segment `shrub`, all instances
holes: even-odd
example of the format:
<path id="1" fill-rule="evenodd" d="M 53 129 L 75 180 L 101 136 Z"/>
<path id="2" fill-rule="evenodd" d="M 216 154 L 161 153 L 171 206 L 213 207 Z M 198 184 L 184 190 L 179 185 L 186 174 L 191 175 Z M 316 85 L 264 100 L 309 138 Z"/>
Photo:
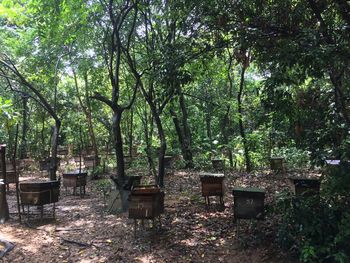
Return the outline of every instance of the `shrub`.
<path id="1" fill-rule="evenodd" d="M 279 196 L 275 211 L 281 218 L 278 228 L 277 241 L 282 248 L 295 251 L 299 255 L 301 262 L 350 262 L 350 205 L 349 200 L 350 186 L 349 182 L 350 176 L 350 165 L 346 163 L 336 166 L 327 169 L 327 173 L 321 190 L 321 196 L 301 197 L 293 196 L 289 193 L 285 192 Z"/>

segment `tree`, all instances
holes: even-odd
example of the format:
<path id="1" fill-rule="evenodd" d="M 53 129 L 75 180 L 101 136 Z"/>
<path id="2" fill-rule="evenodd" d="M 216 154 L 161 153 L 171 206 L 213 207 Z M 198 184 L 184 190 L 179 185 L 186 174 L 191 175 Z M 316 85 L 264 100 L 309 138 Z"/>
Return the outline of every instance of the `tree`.
<path id="1" fill-rule="evenodd" d="M 11 91 L 19 93 L 29 97 L 33 99 L 46 110 L 55 121 L 55 125 L 52 131 L 51 151 L 50 174 L 50 180 L 56 180 L 57 162 L 57 153 L 59 133 L 61 122 L 56 113 L 55 110 L 38 89 L 33 84 L 28 81 L 25 77 L 17 68 L 13 61 L 9 57 L 4 54 L 0 55 L 0 76 L 4 77 L 7 81 L 8 87 Z M 30 92 L 23 91 L 22 92 L 21 88 L 26 88 Z"/>
<path id="2" fill-rule="evenodd" d="M 121 127 L 123 112 L 130 109 L 135 100 L 139 84 L 136 80 L 131 90 L 131 95 L 128 102 L 123 103 L 122 93 L 128 94 L 127 90 L 123 89 L 123 81 L 127 81 L 125 76 L 121 76 L 121 71 L 123 67 L 123 54 L 130 51 L 132 47 L 133 35 L 135 30 L 138 13 L 138 1 L 132 2 L 127 0 L 120 3 L 116 1 L 100 2 L 105 13 L 102 13 L 98 22 L 102 31 L 102 36 L 103 42 L 101 48 L 101 52 L 104 59 L 105 65 L 107 67 L 110 83 L 112 90 L 110 99 L 100 93 L 97 92 L 91 97 L 106 104 L 113 111 L 112 123 L 112 127 L 114 138 L 114 146 L 116 154 L 117 166 L 117 183 L 120 188 L 124 185 L 125 179 L 125 171 L 123 147 L 123 141 Z M 104 14 L 108 14 L 108 19 L 106 19 Z M 124 204 L 122 209 L 126 209 L 126 204 Z M 126 198 L 123 191 L 121 191 L 124 197 Z"/>

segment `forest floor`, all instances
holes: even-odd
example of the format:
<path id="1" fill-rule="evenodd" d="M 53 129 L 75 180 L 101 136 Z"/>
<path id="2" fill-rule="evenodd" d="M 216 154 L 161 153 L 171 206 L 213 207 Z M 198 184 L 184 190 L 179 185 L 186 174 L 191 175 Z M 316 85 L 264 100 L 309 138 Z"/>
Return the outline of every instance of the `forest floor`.
<path id="1" fill-rule="evenodd" d="M 220 208 L 219 201 L 212 197 L 212 204 L 207 211 L 204 199 L 201 195 L 201 188 L 199 178 L 199 171 L 177 170 L 166 175 L 165 200 L 165 212 L 162 216 L 162 229 L 155 231 L 146 223 L 144 229 L 138 228 L 135 238 L 133 220 L 129 219 L 127 213 L 123 214 L 113 215 L 106 213 L 106 206 L 103 196 L 95 186 L 98 181 L 88 181 L 87 193 L 83 198 L 67 193 L 62 189 L 60 199 L 56 207 L 56 219 L 32 220 L 25 224 L 19 224 L 16 212 L 15 192 L 13 187 L 8 196 L 8 200 L 12 219 L 0 226 L 0 240 L 6 240 L 15 244 L 14 248 L 2 258 L 0 262 L 251 262 L 277 262 L 299 262 L 292 255 L 281 251 L 276 244 L 276 225 L 277 219 L 267 213 L 265 220 L 259 221 L 241 220 L 237 234 L 237 226 L 233 221 L 233 205 L 232 190 L 233 186 L 259 187 L 266 190 L 265 205 L 270 208 L 274 204 L 277 193 L 290 186 L 287 177 L 297 177 L 302 175 L 300 172 L 288 173 L 284 175 L 274 175 L 265 170 L 250 175 L 234 172 L 226 174 L 225 182 L 226 192 L 224 197 L 225 205 L 224 209 Z M 304 170 L 303 176 L 314 177 L 320 175 Z M 22 177 L 21 180 L 32 180 L 32 177 Z M 47 210 L 51 207 L 47 205 L 43 210 Z"/>

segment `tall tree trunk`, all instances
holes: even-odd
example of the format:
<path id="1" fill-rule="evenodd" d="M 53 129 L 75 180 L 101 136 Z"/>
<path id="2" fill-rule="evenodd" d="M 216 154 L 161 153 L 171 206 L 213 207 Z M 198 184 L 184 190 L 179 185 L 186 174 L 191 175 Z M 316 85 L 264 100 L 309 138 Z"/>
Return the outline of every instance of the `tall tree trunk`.
<path id="1" fill-rule="evenodd" d="M 334 88 L 335 100 L 336 109 L 340 115 L 341 115 L 348 126 L 350 126 L 350 119 L 349 114 L 347 108 L 347 99 L 344 94 L 343 90 L 342 79 L 343 73 L 337 73 L 333 71 L 335 70 L 330 70 L 329 75 Z"/>
<path id="2" fill-rule="evenodd" d="M 165 167 L 164 159 L 166 151 L 167 146 L 166 141 L 166 139 L 162 123 L 159 115 L 156 111 L 152 110 L 154 120 L 156 124 L 159 138 L 160 142 L 160 146 L 158 158 L 158 175 L 156 179 L 156 180 L 160 187 L 164 187 L 164 183 Z"/>
<path id="3" fill-rule="evenodd" d="M 227 109 L 225 114 L 223 118 L 221 128 L 222 126 L 223 141 L 226 146 L 227 151 L 229 160 L 230 167 L 233 167 L 233 156 L 231 148 L 229 146 L 229 132 L 231 128 L 232 123 L 229 116 L 230 112 L 230 106 L 227 106 Z"/>
<path id="4" fill-rule="evenodd" d="M 59 134 L 61 123 L 59 120 L 55 120 L 55 126 L 53 126 L 51 140 L 51 156 L 49 172 L 49 176 L 50 180 L 57 180 L 56 172 L 58 167 L 57 152 L 58 146 Z"/>
<path id="5" fill-rule="evenodd" d="M 206 131 L 208 139 L 209 139 L 210 143 L 211 145 L 212 143 L 212 138 L 211 123 L 211 115 L 209 111 L 208 110 L 205 114 L 205 115 Z"/>
<path id="6" fill-rule="evenodd" d="M 233 62 L 233 57 L 228 48 L 229 60 L 229 62 L 227 76 L 229 82 L 228 89 L 227 94 L 228 92 L 228 99 L 229 104 L 228 104 L 226 113 L 224 117 L 224 123 L 222 126 L 223 130 L 222 130 L 224 142 L 226 145 L 228 153 L 230 167 L 233 167 L 234 163 L 233 162 L 233 155 L 231 147 L 229 145 L 229 140 L 230 138 L 233 134 L 233 127 L 231 115 L 231 105 L 230 103 L 233 97 L 233 86 L 234 80 L 232 75 L 231 74 Z"/>
<path id="7" fill-rule="evenodd" d="M 153 121 L 152 114 L 148 115 L 148 113 L 146 107 L 144 108 L 143 115 L 145 116 L 141 117 L 141 118 L 144 128 L 144 133 L 146 144 L 146 151 L 147 159 L 148 163 L 149 173 L 154 176 L 156 175 L 156 171 L 154 163 L 152 156 L 152 147 L 153 125 L 154 122 Z"/>
<path id="8" fill-rule="evenodd" d="M 123 188 L 126 181 L 124 160 L 123 145 L 121 129 L 121 121 L 123 110 L 117 109 L 113 111 L 112 123 L 112 127 L 114 138 L 114 145 L 117 163 L 117 178 L 112 178 L 115 183 L 116 183 L 121 197 L 122 207 L 122 212 L 126 212 L 128 208 L 128 203 L 129 191 Z"/>
<path id="9" fill-rule="evenodd" d="M 178 137 L 178 140 L 180 144 L 182 154 L 186 164 L 185 163 L 185 168 L 192 168 L 193 166 L 192 152 L 190 146 L 190 139 L 188 138 L 184 138 L 186 137 L 184 129 L 181 127 L 179 119 L 174 109 L 173 105 L 172 104 L 170 108 L 170 112 L 174 124 L 176 133 Z"/>
<path id="10" fill-rule="evenodd" d="M 16 172 L 16 159 L 17 155 L 18 141 L 19 126 L 17 123 L 16 127 L 15 138 L 14 143 L 14 147 L 12 157 L 13 166 L 15 169 Z"/>
<path id="11" fill-rule="evenodd" d="M 40 154 L 45 158 L 48 157 L 44 155 L 46 155 L 47 147 L 46 149 L 45 138 L 45 113 L 43 113 L 42 120 L 42 125 L 40 134 L 41 136 L 41 145 L 42 145 Z"/>
<path id="12" fill-rule="evenodd" d="M 6 146 L 4 145 L 0 145 L 0 158 L 1 170 L 0 183 L 0 224 L 4 223 L 5 221 L 9 219 L 9 210 L 7 201 L 6 196 L 6 183 L 5 185 L 6 179 L 6 161 L 5 163 Z"/>
<path id="13" fill-rule="evenodd" d="M 179 103 L 182 114 L 182 118 L 183 136 L 183 156 L 186 164 L 186 168 L 193 168 L 193 157 L 192 150 L 191 146 L 192 142 L 191 134 L 188 121 L 188 115 L 187 108 L 185 103 L 185 99 L 180 86 L 179 88 Z"/>
<path id="14" fill-rule="evenodd" d="M 89 95 L 89 91 L 88 76 L 86 70 L 84 73 L 84 90 L 86 106 L 83 102 L 80 95 L 78 82 L 75 70 L 73 70 L 73 75 L 75 84 L 75 88 L 77 93 L 78 100 L 81 108 L 87 120 L 89 137 L 94 153 L 94 161 L 96 165 L 99 165 L 99 160 L 98 149 L 96 141 L 96 138 L 93 127 L 92 116 L 91 103 Z M 81 147 L 83 146 L 82 144 Z"/>
<path id="15" fill-rule="evenodd" d="M 244 127 L 243 122 L 243 118 L 242 99 L 243 91 L 244 87 L 245 75 L 246 68 L 243 64 L 242 68 L 240 81 L 239 90 L 237 97 L 238 106 L 239 120 L 239 127 L 241 138 L 242 136 L 244 151 L 246 167 L 246 171 L 249 172 L 251 171 L 251 162 L 249 153 L 249 149 L 247 141 Z"/>
<path id="16" fill-rule="evenodd" d="M 134 157 L 133 154 L 133 128 L 134 124 L 133 126 L 134 116 L 133 109 L 131 109 L 130 112 L 130 119 L 128 127 L 128 143 L 129 155 L 130 157 Z"/>
<path id="17" fill-rule="evenodd" d="M 98 150 L 95 133 L 93 128 L 92 115 L 91 103 L 89 95 L 88 86 L 88 76 L 86 72 L 85 72 L 84 76 L 85 88 L 85 98 L 87 107 L 86 107 L 84 111 L 87 119 L 88 125 L 89 136 L 90 138 L 94 153 L 94 160 L 96 165 L 99 165 L 99 157 Z"/>
<path id="18" fill-rule="evenodd" d="M 21 143 L 19 153 L 19 158 L 22 159 L 27 158 L 27 140 L 28 122 L 28 97 L 23 95 L 22 100 L 23 111 L 22 116 L 22 128 Z"/>
<path id="19" fill-rule="evenodd" d="M 112 126 L 114 138 L 114 143 L 115 151 L 117 162 L 117 174 L 118 180 L 122 183 L 123 183 L 125 179 L 124 160 L 123 145 L 121 129 L 121 123 L 122 111 L 120 110 L 115 110 L 113 114 L 112 122 Z"/>

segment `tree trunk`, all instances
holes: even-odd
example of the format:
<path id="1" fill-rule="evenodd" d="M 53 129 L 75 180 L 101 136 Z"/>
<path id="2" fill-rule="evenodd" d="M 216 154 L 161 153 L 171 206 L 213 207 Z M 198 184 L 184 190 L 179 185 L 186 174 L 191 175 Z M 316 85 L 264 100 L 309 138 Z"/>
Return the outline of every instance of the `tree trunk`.
<path id="1" fill-rule="evenodd" d="M 172 105 L 170 108 L 170 112 L 175 128 L 178 139 L 181 149 L 182 154 L 186 164 L 185 163 L 185 168 L 191 168 L 193 167 L 193 163 L 192 152 L 190 146 L 190 138 L 186 138 L 185 131 L 185 129 L 182 129 L 177 115 Z"/>
<path id="2" fill-rule="evenodd" d="M 233 162 L 233 155 L 231 147 L 228 145 L 229 143 L 230 138 L 233 134 L 233 127 L 231 115 L 231 104 L 230 104 L 233 97 L 233 90 L 234 76 L 231 75 L 232 67 L 234 58 L 228 49 L 229 58 L 229 62 L 227 76 L 229 82 L 228 89 L 227 94 L 228 92 L 228 99 L 229 99 L 226 113 L 224 117 L 224 121 L 223 130 L 222 132 L 224 137 L 224 142 L 226 145 L 228 153 L 230 167 L 233 167 L 234 163 Z"/>
<path id="3" fill-rule="evenodd" d="M 208 139 L 209 139 L 210 143 L 211 146 L 212 144 L 212 139 L 211 124 L 211 114 L 207 111 L 205 114 L 205 115 L 206 131 Z"/>
<path id="4" fill-rule="evenodd" d="M 237 97 L 238 106 L 239 120 L 239 126 L 240 134 L 242 138 L 243 142 L 244 152 L 246 167 L 246 171 L 249 172 L 251 171 L 251 162 L 249 153 L 249 149 L 247 141 L 243 123 L 243 118 L 242 99 L 243 91 L 244 87 L 245 75 L 246 68 L 243 64 L 241 74 L 239 90 Z"/>
<path id="5" fill-rule="evenodd" d="M 6 196 L 6 183 L 5 185 L 6 179 L 6 161 L 5 163 L 6 146 L 4 145 L 0 145 L 0 162 L 1 166 L 0 187 L 0 224 L 4 223 L 5 221 L 9 219 L 9 210 L 7 201 Z"/>
<path id="6" fill-rule="evenodd" d="M 229 135 L 230 127 L 232 124 L 232 123 L 229 117 L 230 111 L 230 106 L 227 106 L 227 109 L 222 121 L 222 125 L 221 125 L 223 137 L 223 141 L 226 146 L 227 151 L 230 165 L 230 167 L 233 167 L 233 156 L 231 148 L 229 146 Z"/>
<path id="7" fill-rule="evenodd" d="M 84 104 L 80 96 L 79 92 L 79 88 L 77 78 L 75 71 L 74 69 L 73 71 L 74 81 L 78 99 L 80 106 L 83 111 L 87 121 L 88 126 L 88 130 L 89 136 L 94 153 L 94 161 L 96 165 L 99 165 L 98 146 L 97 148 L 96 138 L 93 127 L 92 116 L 91 104 L 89 95 L 88 86 L 88 76 L 86 70 L 84 73 L 84 77 L 85 89 L 84 91 L 85 95 L 86 107 Z"/>
<path id="8" fill-rule="evenodd" d="M 152 156 L 152 140 L 151 140 L 153 133 L 153 120 L 152 115 L 151 113 L 149 117 L 148 114 L 146 107 L 143 112 L 144 116 L 143 118 L 141 117 L 144 128 L 144 133 L 146 144 L 146 152 L 149 169 L 149 173 L 154 176 L 156 175 L 156 171 Z"/>
<path id="9" fill-rule="evenodd" d="M 186 164 L 186 168 L 193 168 L 193 157 L 192 150 L 191 146 L 192 142 L 191 134 L 188 121 L 188 114 L 185 102 L 185 99 L 181 89 L 181 87 L 178 88 L 180 89 L 179 96 L 179 103 L 182 114 L 182 124 L 184 133 L 183 134 L 183 148 L 184 148 L 183 152 L 183 156 Z"/>
<path id="10" fill-rule="evenodd" d="M 126 181 L 125 170 L 124 160 L 123 145 L 121 129 L 121 119 L 123 110 L 117 109 L 115 109 L 113 114 L 112 121 L 112 127 L 114 139 L 114 145 L 117 163 L 117 178 L 113 178 L 113 180 L 116 184 L 120 194 L 122 203 L 122 212 L 126 212 L 128 208 L 128 199 L 129 193 L 130 192 L 123 188 Z"/>
<path id="11" fill-rule="evenodd" d="M 43 113 L 42 120 L 41 135 L 40 133 L 41 137 L 41 145 L 42 145 L 40 153 L 44 158 L 49 157 L 44 155 L 46 155 L 47 147 L 46 149 L 45 138 L 45 113 Z"/>
<path id="12" fill-rule="evenodd" d="M 332 83 L 334 88 L 335 100 L 336 109 L 340 114 L 343 118 L 347 125 L 350 126 L 350 119 L 349 114 L 347 108 L 346 98 L 343 91 L 342 84 L 342 75 L 344 75 L 340 73 L 336 74 L 333 70 L 329 72 L 330 79 Z"/>
<path id="13" fill-rule="evenodd" d="M 164 183 L 165 167 L 164 159 L 166 151 L 166 147 L 167 148 L 165 135 L 162 123 L 160 117 L 154 106 L 152 110 L 153 117 L 157 127 L 159 139 L 160 141 L 160 146 L 158 158 L 158 175 L 156 179 L 157 182 L 160 187 L 164 187 Z"/>
<path id="14" fill-rule="evenodd" d="M 23 110 L 22 119 L 22 128 L 21 143 L 19 153 L 19 158 L 22 159 L 27 158 L 27 140 L 28 122 L 28 98 L 27 96 L 23 96 L 22 99 Z"/>
<path id="15" fill-rule="evenodd" d="M 133 123 L 134 117 L 133 118 L 134 114 L 132 109 L 131 108 L 130 115 L 130 120 L 128 128 L 128 141 L 129 155 L 130 157 L 134 157 L 133 154 L 133 125 L 134 127 Z"/>
<path id="16" fill-rule="evenodd" d="M 55 126 L 53 126 L 52 134 L 51 139 L 51 158 L 50 163 L 49 176 L 50 180 L 57 180 L 56 172 L 58 167 L 57 152 L 58 144 L 59 134 L 61 123 L 59 120 L 55 120 Z"/>
<path id="17" fill-rule="evenodd" d="M 89 136 L 90 136 L 91 143 L 94 151 L 94 157 L 96 165 L 99 165 L 99 158 L 98 149 L 97 145 L 96 138 L 93 127 L 92 116 L 91 104 L 89 95 L 88 90 L 88 84 L 87 75 L 86 73 L 84 77 L 85 81 L 85 96 L 87 107 L 86 112 L 85 112 L 88 123 Z"/>
<path id="18" fill-rule="evenodd" d="M 112 122 L 112 126 L 114 138 L 114 145 L 116 154 L 117 166 L 117 175 L 118 179 L 122 184 L 125 180 L 124 161 L 123 144 L 121 130 L 121 123 L 122 111 L 120 110 L 115 110 L 113 114 Z"/>

